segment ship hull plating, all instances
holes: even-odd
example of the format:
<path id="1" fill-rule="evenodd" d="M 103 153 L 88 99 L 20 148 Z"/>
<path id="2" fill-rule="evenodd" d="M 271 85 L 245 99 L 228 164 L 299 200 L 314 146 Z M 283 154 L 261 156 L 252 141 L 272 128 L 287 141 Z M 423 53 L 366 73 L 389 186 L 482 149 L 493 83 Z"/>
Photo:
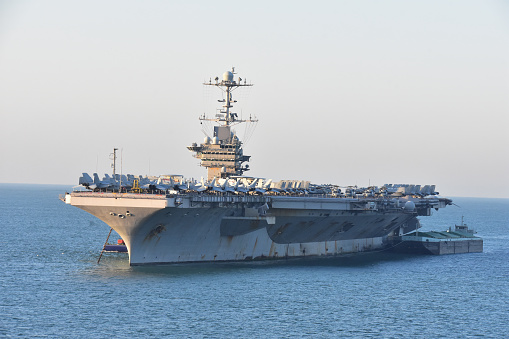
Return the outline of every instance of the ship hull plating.
<path id="1" fill-rule="evenodd" d="M 386 236 L 396 230 L 417 227 L 416 213 L 370 209 L 354 209 L 351 203 L 342 199 L 301 199 L 307 206 L 299 205 L 299 199 L 272 199 L 264 197 L 233 197 L 181 198 L 158 196 L 150 198 L 134 195 L 104 195 L 90 193 L 68 195 L 65 202 L 82 209 L 97 217 L 113 228 L 120 235 L 127 245 L 131 265 L 218 261 L 238 261 L 317 256 L 332 256 L 384 249 Z"/>

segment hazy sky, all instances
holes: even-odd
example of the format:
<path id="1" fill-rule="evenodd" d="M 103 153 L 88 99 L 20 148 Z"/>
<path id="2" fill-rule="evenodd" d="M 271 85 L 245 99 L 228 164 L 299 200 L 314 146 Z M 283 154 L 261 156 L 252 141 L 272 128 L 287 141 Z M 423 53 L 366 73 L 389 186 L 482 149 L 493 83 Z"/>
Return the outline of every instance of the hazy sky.
<path id="1" fill-rule="evenodd" d="M 275 179 L 300 179 L 320 183 L 363 186 L 390 183 L 435 184 L 443 196 L 509 197 L 509 1 L 244 1 L 0 1 L 0 182 L 77 184 L 81 172 L 111 173 L 109 155 L 114 147 L 123 148 L 123 172 L 137 174 L 178 174 L 198 178 L 207 175 L 185 147 L 204 138 L 197 116 L 205 112 L 212 116 L 222 93 L 201 83 L 235 67 L 239 75 L 255 85 L 250 89 L 236 92 L 236 112 L 256 115 L 260 121 L 244 152 L 252 156 L 249 175 Z M 241 139 L 245 128 L 238 128 Z"/>

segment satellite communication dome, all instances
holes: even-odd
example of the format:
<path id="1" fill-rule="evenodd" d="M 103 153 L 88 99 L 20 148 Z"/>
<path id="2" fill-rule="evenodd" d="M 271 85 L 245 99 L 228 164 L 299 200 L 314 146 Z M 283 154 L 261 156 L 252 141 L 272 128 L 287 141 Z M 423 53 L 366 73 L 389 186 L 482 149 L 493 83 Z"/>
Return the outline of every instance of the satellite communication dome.
<path id="1" fill-rule="evenodd" d="M 226 173 L 226 167 L 222 167 L 221 170 L 222 173 Z"/>
<path id="2" fill-rule="evenodd" d="M 210 143 L 210 139 L 207 135 L 204 139 L 204 144 L 209 144 Z"/>
<path id="3" fill-rule="evenodd" d="M 219 144 L 219 140 L 218 137 L 213 137 L 212 142 L 212 144 Z"/>
<path id="4" fill-rule="evenodd" d="M 407 201 L 404 206 L 404 209 L 408 211 L 412 211 L 415 210 L 415 203 L 412 201 Z"/>
<path id="5" fill-rule="evenodd" d="M 233 81 L 233 73 L 229 71 L 228 71 L 223 74 L 223 80 L 226 81 Z"/>

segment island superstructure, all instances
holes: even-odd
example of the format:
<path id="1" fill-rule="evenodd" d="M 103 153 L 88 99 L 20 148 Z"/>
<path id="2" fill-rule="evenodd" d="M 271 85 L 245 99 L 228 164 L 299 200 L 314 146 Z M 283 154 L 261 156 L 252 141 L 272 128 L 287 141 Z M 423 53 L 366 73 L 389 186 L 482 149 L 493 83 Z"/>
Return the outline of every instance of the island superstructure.
<path id="1" fill-rule="evenodd" d="M 204 85 L 219 87 L 225 93 L 221 111 L 211 120 L 204 115 L 199 120 L 215 122 L 212 136 L 206 136 L 202 144 L 195 143 L 187 147 L 207 170 L 207 179 L 200 182 L 176 174 L 154 177 L 115 174 L 111 177 L 107 174 L 101 181 L 95 172 L 93 178 L 84 172 L 79 182 L 82 188 L 66 194 L 62 201 L 82 209 L 102 220 L 119 234 L 127 246 L 131 265 L 218 261 L 242 261 L 320 256 L 335 256 L 383 249 L 390 245 L 389 237 L 415 231 L 419 226 L 418 216 L 430 216 L 432 209 L 444 208 L 453 201 L 439 196 L 434 185 L 387 184 L 380 187 L 341 186 L 332 184 L 317 185 L 305 180 L 282 180 L 275 182 L 261 178 L 243 176 L 250 157 L 243 154 L 242 143 L 232 126 L 242 123 L 257 122 L 252 118 L 243 120 L 232 110 L 234 102 L 232 91 L 237 88 L 251 85 L 239 78 L 235 80 L 235 71 L 224 72 L 221 82 L 218 77 Z"/>
<path id="2" fill-rule="evenodd" d="M 218 77 L 215 78 L 215 82 L 210 81 L 203 85 L 215 86 L 225 91 L 224 99 L 218 101 L 224 103 L 223 108 L 214 118 L 208 118 L 204 115 L 200 117 L 200 121 L 210 121 L 217 122 L 219 126 L 214 126 L 214 130 L 212 138 L 208 136 L 205 137 L 204 143 L 198 146 L 195 142 L 187 148 L 195 153 L 195 157 L 201 160 L 201 166 L 207 168 L 207 179 L 210 181 L 216 178 L 226 178 L 233 175 L 238 176 L 242 175 L 244 171 L 248 171 L 248 166 L 242 167 L 243 162 L 249 161 L 250 156 L 243 155 L 242 143 L 234 132 L 231 127 L 238 124 L 248 122 L 256 122 L 258 120 L 250 118 L 246 120 L 239 119 L 238 114 L 230 111 L 236 101 L 232 97 L 232 91 L 240 87 L 253 86 L 244 82 L 244 84 L 239 76 L 238 81 L 234 81 L 234 69 L 224 73 L 221 83 Z"/>

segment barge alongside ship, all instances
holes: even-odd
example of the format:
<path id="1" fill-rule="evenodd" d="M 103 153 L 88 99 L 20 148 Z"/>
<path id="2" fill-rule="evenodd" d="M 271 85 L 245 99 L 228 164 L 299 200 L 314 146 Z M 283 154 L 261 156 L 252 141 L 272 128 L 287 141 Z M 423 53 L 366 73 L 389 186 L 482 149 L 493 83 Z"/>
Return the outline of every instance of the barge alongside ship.
<path id="1" fill-rule="evenodd" d="M 154 178 L 116 174 L 115 169 L 112 177 L 107 176 L 101 181 L 96 173 L 92 178 L 84 172 L 79 182 L 86 190 L 69 192 L 62 199 L 66 203 L 86 211 L 103 221 L 118 233 L 127 247 L 131 265 L 216 261 L 238 261 L 316 256 L 332 256 L 384 249 L 391 245 L 389 239 L 418 229 L 420 216 L 430 216 L 432 209 L 444 208 L 452 203 L 450 199 L 439 197 L 433 185 L 389 185 L 360 188 L 355 186 L 317 185 L 308 181 L 284 180 L 277 182 L 242 175 L 250 168 L 243 164 L 251 158 L 243 154 L 242 143 L 232 128 L 235 124 L 256 122 L 256 119 L 241 120 L 231 109 L 233 105 L 232 91 L 237 88 L 251 85 L 240 79 L 234 81 L 234 70 L 224 73 L 222 81 L 216 78 L 204 84 L 224 90 L 223 110 L 212 119 L 202 116 L 200 120 L 215 122 L 214 133 L 199 145 L 195 143 L 188 147 L 207 169 L 207 179 L 200 182 L 173 175 Z"/>
<path id="2" fill-rule="evenodd" d="M 398 253 L 419 254 L 427 254 L 438 255 L 451 254 L 474 253 L 479 253 L 483 252 L 483 239 L 474 235 L 474 231 L 469 228 L 464 222 L 462 217 L 462 225 L 455 225 L 454 229 L 450 228 L 446 231 L 433 231 L 423 232 L 418 230 L 401 236 L 391 238 L 394 245 L 390 250 Z"/>

